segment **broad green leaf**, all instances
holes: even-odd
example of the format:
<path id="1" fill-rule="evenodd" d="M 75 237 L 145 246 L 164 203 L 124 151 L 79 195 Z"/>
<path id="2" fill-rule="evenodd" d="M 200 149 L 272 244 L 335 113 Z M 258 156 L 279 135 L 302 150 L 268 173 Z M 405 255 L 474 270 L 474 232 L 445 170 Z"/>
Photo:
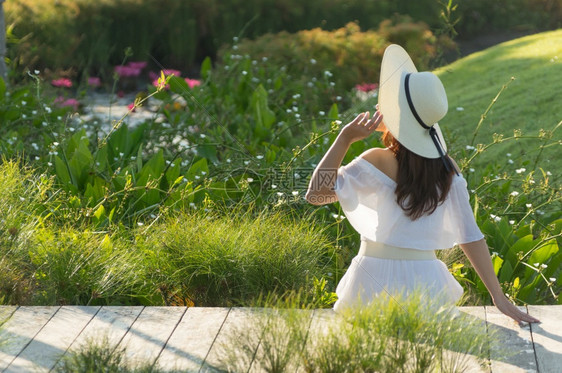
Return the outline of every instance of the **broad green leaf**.
<path id="1" fill-rule="evenodd" d="M 525 255 L 536 245 L 536 241 L 534 240 L 532 235 L 528 235 L 521 238 L 514 243 L 508 250 L 505 256 L 505 260 L 509 262 L 514 266 L 518 261 L 517 253 L 521 252 Z"/>
<path id="2" fill-rule="evenodd" d="M 208 79 L 211 73 L 212 69 L 212 65 L 210 57 L 206 57 L 203 61 L 201 65 L 200 74 L 203 80 L 204 78 L 204 80 Z"/>
<path id="3" fill-rule="evenodd" d="M 98 209 L 94 212 L 94 216 L 97 220 L 99 223 L 104 217 L 105 219 L 105 207 L 102 205 L 100 205 Z"/>
<path id="4" fill-rule="evenodd" d="M 176 180 L 179 179 L 181 163 L 181 159 L 177 158 L 179 159 L 175 159 L 166 172 L 165 176 L 166 184 L 162 187 L 168 188 L 174 185 Z"/>
<path id="5" fill-rule="evenodd" d="M 213 163 L 217 163 L 218 162 L 216 146 L 215 145 L 207 144 L 201 144 L 203 145 L 198 145 L 195 149 L 198 155 L 206 159 L 207 159 Z"/>
<path id="6" fill-rule="evenodd" d="M 88 206 L 94 206 L 102 200 L 105 194 L 105 187 L 106 183 L 105 180 L 97 176 L 96 176 L 88 182 L 85 189 L 84 196 Z"/>
<path id="7" fill-rule="evenodd" d="M 503 259 L 498 256 L 494 256 L 492 260 L 493 264 L 494 270 L 495 275 L 497 276 L 502 265 L 504 261 Z"/>
<path id="8" fill-rule="evenodd" d="M 327 118 L 331 120 L 337 120 L 338 118 L 339 110 L 338 112 L 338 107 L 336 103 L 334 103 L 331 107 L 327 115 Z"/>
<path id="9" fill-rule="evenodd" d="M 5 98 L 6 86 L 4 79 L 1 76 L 0 79 L 0 100 L 3 100 Z"/>
<path id="10" fill-rule="evenodd" d="M 64 189 L 67 189 L 69 184 L 72 184 L 69 172 L 66 163 L 61 160 L 56 154 L 54 158 L 55 162 L 55 169 L 56 175 L 59 180 L 59 181 L 63 186 Z"/>
<path id="11" fill-rule="evenodd" d="M 555 254 L 559 251 L 558 245 L 556 239 L 552 239 L 540 247 L 535 250 L 530 256 L 528 262 L 531 263 L 546 263 L 548 259 L 549 259 Z"/>
<path id="12" fill-rule="evenodd" d="M 255 119 L 257 128 L 262 129 L 269 129 L 276 119 L 275 114 L 268 106 L 268 96 L 267 92 L 264 87 L 260 84 L 255 90 L 252 95 L 251 104 L 254 111 L 254 119 Z M 262 133 L 262 137 L 264 137 Z"/>
<path id="13" fill-rule="evenodd" d="M 509 261 L 504 261 L 499 274 L 499 279 L 500 283 L 511 281 L 510 280 L 513 274 L 513 267 L 510 263 Z"/>
<path id="14" fill-rule="evenodd" d="M 195 175 L 201 175 L 201 171 L 205 171 L 207 175 L 209 171 L 206 158 L 202 158 L 198 160 L 198 161 L 191 165 L 186 174 L 186 178 L 191 181 L 195 180 Z"/>
<path id="15" fill-rule="evenodd" d="M 189 93 L 190 89 L 186 81 L 180 77 L 172 76 L 169 80 L 170 90 L 175 93 L 181 95 L 179 96 L 184 96 L 188 93 Z"/>

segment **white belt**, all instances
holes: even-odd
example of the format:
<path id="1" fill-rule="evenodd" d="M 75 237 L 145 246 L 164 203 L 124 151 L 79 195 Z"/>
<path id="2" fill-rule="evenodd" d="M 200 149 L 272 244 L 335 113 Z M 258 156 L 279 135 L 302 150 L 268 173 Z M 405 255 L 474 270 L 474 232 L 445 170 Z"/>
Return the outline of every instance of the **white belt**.
<path id="1" fill-rule="evenodd" d="M 432 260 L 437 259 L 434 250 L 424 250 L 405 248 L 398 247 L 387 245 L 383 243 L 362 239 L 359 251 L 357 256 L 366 256 L 384 259 L 405 260 Z"/>

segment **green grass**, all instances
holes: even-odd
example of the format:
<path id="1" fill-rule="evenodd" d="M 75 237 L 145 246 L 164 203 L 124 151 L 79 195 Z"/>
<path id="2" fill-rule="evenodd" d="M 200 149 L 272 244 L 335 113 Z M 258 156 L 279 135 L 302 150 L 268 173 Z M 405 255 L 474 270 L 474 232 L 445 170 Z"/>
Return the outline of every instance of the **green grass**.
<path id="1" fill-rule="evenodd" d="M 222 368 L 226 371 L 247 371 L 250 361 L 253 369 L 270 372 L 302 371 L 316 372 L 458 372 L 467 370 L 468 354 L 483 362 L 488 357 L 488 343 L 495 345 L 495 330 L 488 333 L 481 320 L 461 314 L 457 318 L 449 308 L 436 308 L 432 301 L 415 293 L 407 299 L 382 297 L 365 306 L 347 309 L 342 314 L 325 321 L 320 313 L 321 324 L 311 324 L 311 313 L 291 307 L 285 302 L 271 304 L 272 310 L 268 309 L 257 315 L 253 321 L 236 327 L 219 346 Z"/>
<path id="2" fill-rule="evenodd" d="M 457 151 L 470 144 L 477 124 L 490 103 L 504 84 L 515 78 L 501 95 L 488 114 L 477 134 L 474 145 L 481 143 L 486 144 L 492 142 L 492 135 L 497 132 L 511 137 L 514 129 L 520 129 L 524 135 L 538 135 L 541 129 L 552 130 L 562 119 L 562 108 L 560 104 L 560 88 L 562 84 L 562 29 L 533 35 L 510 41 L 470 55 L 435 71 L 442 80 L 447 92 L 449 103 L 449 112 L 441 124 L 448 134 L 449 142 L 457 147 Z M 536 156 L 538 149 L 538 141 L 521 139 L 517 141 L 509 141 L 489 149 L 481 158 L 481 165 L 493 160 L 508 161 L 507 153 L 511 153 L 514 161 L 513 168 L 521 167 L 526 159 Z M 544 149 L 546 163 L 542 166 L 553 172 L 562 166 L 562 158 L 558 156 L 560 149 L 559 145 Z M 553 139 L 562 140 L 562 131 L 557 131 Z M 464 111 L 458 111 L 457 107 L 462 107 Z"/>

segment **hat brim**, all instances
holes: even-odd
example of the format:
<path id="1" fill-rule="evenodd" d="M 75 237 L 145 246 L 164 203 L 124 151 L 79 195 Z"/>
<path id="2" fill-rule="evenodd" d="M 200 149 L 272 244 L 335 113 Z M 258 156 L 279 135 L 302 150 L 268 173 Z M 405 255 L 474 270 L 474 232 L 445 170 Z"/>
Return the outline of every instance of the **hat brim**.
<path id="1" fill-rule="evenodd" d="M 440 155 L 428 131 L 419 124 L 409 108 L 404 88 L 404 82 L 406 74 L 417 72 L 415 65 L 405 50 L 400 46 L 393 44 L 386 48 L 382 61 L 378 97 L 379 109 L 383 116 L 383 120 L 386 127 L 399 143 L 414 153 L 426 158 L 439 158 Z M 434 126 L 444 151 L 447 151 L 446 144 L 439 126 L 436 122 Z"/>

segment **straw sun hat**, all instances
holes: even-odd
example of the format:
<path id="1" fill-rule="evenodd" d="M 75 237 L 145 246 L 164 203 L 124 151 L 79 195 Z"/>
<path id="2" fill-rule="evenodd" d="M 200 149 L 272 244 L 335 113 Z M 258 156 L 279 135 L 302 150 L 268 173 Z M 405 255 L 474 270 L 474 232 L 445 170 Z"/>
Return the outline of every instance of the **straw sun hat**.
<path id="1" fill-rule="evenodd" d="M 442 83 L 436 75 L 430 72 L 418 72 L 407 52 L 398 45 L 394 44 L 387 47 L 382 60 L 379 89 L 379 109 L 383 115 L 385 126 L 398 142 L 414 153 L 426 158 L 442 158 L 447 170 L 451 170 L 452 166 L 447 155 L 447 147 L 441 131 L 437 122 L 444 117 L 448 109 L 448 103 L 446 93 Z"/>

